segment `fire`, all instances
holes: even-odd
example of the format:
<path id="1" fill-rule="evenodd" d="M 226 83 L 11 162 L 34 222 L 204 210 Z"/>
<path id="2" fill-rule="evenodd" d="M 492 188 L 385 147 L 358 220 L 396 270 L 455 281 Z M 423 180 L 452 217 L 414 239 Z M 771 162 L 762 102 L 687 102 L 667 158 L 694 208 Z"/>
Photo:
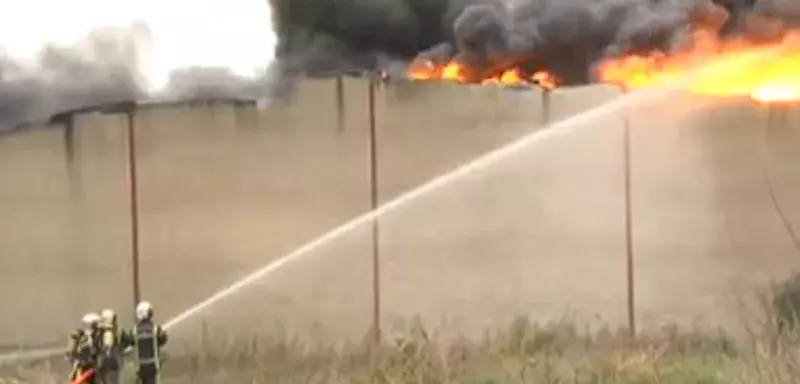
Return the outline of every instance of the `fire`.
<path id="1" fill-rule="evenodd" d="M 760 103 L 786 102 L 800 102 L 800 29 L 783 34 L 780 24 L 764 18 L 750 18 L 750 22 L 755 28 L 776 38 L 777 42 L 770 44 L 756 44 L 740 38 L 721 40 L 717 31 L 724 17 L 712 13 L 713 22 L 699 23 L 692 32 L 691 46 L 676 53 L 653 52 L 645 55 L 632 55 L 604 61 L 598 67 L 597 75 L 600 82 L 616 84 L 629 89 L 639 89 L 667 85 L 685 88 L 694 93 L 719 97 L 748 97 Z M 531 75 L 520 68 L 514 68 L 490 75 L 476 81 L 475 74 L 454 60 L 440 66 L 421 58 L 411 64 L 407 73 L 411 79 L 428 81 L 437 80 L 493 85 L 525 85 L 534 83 L 545 89 L 555 89 L 561 82 L 549 71 L 540 71 Z"/>
<path id="2" fill-rule="evenodd" d="M 451 62 L 444 67 L 442 71 L 442 78 L 446 80 L 460 81 L 464 81 L 464 77 L 463 70 L 460 66 L 455 64 Z"/>
<path id="3" fill-rule="evenodd" d="M 532 79 L 543 88 L 551 90 L 556 88 L 558 86 L 558 82 L 557 78 L 553 75 L 546 71 L 540 71 L 533 74 Z"/>
<path id="4" fill-rule="evenodd" d="M 630 89 L 639 89 L 687 81 L 685 87 L 692 92 L 699 94 L 724 97 L 746 96 L 759 102 L 800 102 L 800 44 L 798 40 L 800 32 L 789 33 L 778 43 L 758 46 L 741 41 L 720 42 L 709 34 L 698 31 L 695 35 L 695 45 L 686 52 L 669 56 L 661 53 L 638 56 L 629 56 L 604 62 L 599 68 L 599 81 L 618 84 Z"/>
<path id="5" fill-rule="evenodd" d="M 462 83 L 470 83 L 467 69 L 457 62 L 453 61 L 439 67 L 429 61 L 421 60 L 415 60 L 409 68 L 408 75 L 411 79 L 421 81 L 441 80 Z M 485 85 L 501 85 L 520 86 L 535 83 L 543 88 L 552 89 L 558 85 L 558 81 L 555 76 L 545 71 L 539 71 L 530 76 L 526 76 L 520 68 L 512 68 L 485 78 L 478 82 Z"/>
<path id="6" fill-rule="evenodd" d="M 800 84 L 797 83 L 793 84 L 786 84 L 766 85 L 762 86 L 752 92 L 751 96 L 754 100 L 764 102 L 788 102 L 800 100 Z"/>

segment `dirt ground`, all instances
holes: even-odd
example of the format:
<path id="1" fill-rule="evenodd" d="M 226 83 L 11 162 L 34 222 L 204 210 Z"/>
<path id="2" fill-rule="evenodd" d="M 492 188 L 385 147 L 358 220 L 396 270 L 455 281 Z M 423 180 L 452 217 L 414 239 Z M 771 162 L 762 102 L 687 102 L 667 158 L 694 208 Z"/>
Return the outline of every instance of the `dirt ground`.
<path id="1" fill-rule="evenodd" d="M 742 323 L 736 296 L 791 273 L 800 260 L 770 194 L 770 183 L 780 210 L 791 224 L 800 226 L 798 129 L 800 113 L 791 111 L 768 126 L 766 109 L 742 100 L 711 100 L 685 95 L 672 95 L 631 110 L 578 121 L 571 134 L 554 135 L 381 217 L 380 232 L 382 321 L 388 329 L 402 325 L 401 319 L 417 314 L 444 333 L 475 333 L 524 313 L 541 320 L 571 315 L 595 324 L 623 324 L 626 318 L 622 128 L 627 118 L 632 129 L 632 170 L 636 311 L 641 326 L 653 327 L 668 321 L 733 326 Z M 345 83 L 344 126 L 339 128 L 333 81 L 305 82 L 290 105 L 266 110 L 226 105 L 142 108 L 136 118 L 141 234 L 141 280 L 144 297 L 154 303 L 159 319 L 166 321 L 249 273 L 370 208 L 366 83 L 351 79 Z M 132 302 L 125 122 L 121 116 L 88 115 L 76 122 L 74 157 L 67 162 L 63 129 L 46 129 L 0 136 L 0 287 L 0 310 L 15 314 L 0 321 L 0 346 L 59 344 L 85 311 L 111 306 L 130 319 Z M 516 92 L 489 87 L 419 84 L 381 89 L 377 94 L 379 193 L 384 202 L 483 153 L 538 130 L 542 125 L 542 95 L 537 91 Z M 234 336 L 287 330 L 327 341 L 359 336 L 372 321 L 371 225 L 362 225 L 310 252 L 174 327 L 179 341 L 194 340 L 200 324 Z M 550 120 L 557 121 L 613 99 L 620 93 L 605 86 L 555 91 L 551 99 Z"/>

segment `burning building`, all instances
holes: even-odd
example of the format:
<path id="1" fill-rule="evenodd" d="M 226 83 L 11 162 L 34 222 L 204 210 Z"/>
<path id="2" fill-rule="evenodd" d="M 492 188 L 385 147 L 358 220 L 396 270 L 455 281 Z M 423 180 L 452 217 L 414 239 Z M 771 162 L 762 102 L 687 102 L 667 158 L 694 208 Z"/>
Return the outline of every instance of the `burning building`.
<path id="1" fill-rule="evenodd" d="M 789 2 L 745 0 L 391 0 L 370 1 L 325 0 L 271 0 L 275 25 L 279 38 L 277 70 L 288 79 L 300 73 L 339 73 L 352 70 L 383 71 L 391 77 L 415 80 L 448 80 L 466 83 L 537 83 L 547 88 L 596 82 L 613 82 L 631 86 L 650 84 L 667 76 L 660 72 L 680 72 L 689 57 L 715 55 L 723 51 L 782 44 L 794 22 Z"/>

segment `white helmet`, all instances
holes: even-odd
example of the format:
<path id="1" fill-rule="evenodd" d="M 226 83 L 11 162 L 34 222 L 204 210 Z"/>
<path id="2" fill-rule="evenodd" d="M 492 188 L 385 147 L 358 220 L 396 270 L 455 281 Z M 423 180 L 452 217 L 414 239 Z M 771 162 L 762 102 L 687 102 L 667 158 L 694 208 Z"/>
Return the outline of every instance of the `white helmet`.
<path id="1" fill-rule="evenodd" d="M 96 326 L 99 324 L 100 320 L 100 316 L 99 316 L 95 313 L 88 313 L 86 314 L 85 314 L 82 320 L 83 324 L 88 327 Z"/>
<path id="2" fill-rule="evenodd" d="M 111 309 L 107 308 L 102 310 L 100 316 L 102 321 L 104 325 L 114 325 L 116 322 L 116 315 L 114 311 Z"/>
<path id="3" fill-rule="evenodd" d="M 137 320 L 143 320 L 152 317 L 153 311 L 152 305 L 149 302 L 143 301 L 137 305 L 136 310 L 136 316 Z"/>

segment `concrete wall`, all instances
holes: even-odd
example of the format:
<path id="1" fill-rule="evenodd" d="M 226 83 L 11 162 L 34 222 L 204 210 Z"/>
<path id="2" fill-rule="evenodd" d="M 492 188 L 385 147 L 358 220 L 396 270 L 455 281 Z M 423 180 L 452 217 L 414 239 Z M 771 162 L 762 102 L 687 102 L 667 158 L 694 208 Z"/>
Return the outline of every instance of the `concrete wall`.
<path id="1" fill-rule="evenodd" d="M 571 119 L 570 134 L 553 135 L 405 205 L 380 218 L 383 320 L 390 328 L 415 313 L 448 332 L 477 332 L 526 312 L 539 319 L 559 318 L 571 309 L 581 318 L 620 324 L 625 320 L 625 289 L 621 130 L 627 115 L 633 128 L 633 171 L 637 312 L 646 327 L 673 320 L 689 323 L 698 315 L 710 323 L 737 324 L 732 292 L 747 292 L 771 278 L 784 277 L 800 260 L 773 205 L 762 174 L 764 111 L 740 101 L 719 102 L 686 95 L 666 95 L 657 103 L 642 103 L 632 110 Z M 367 89 L 363 80 L 346 80 L 344 128 L 339 130 L 334 81 L 305 82 L 290 105 L 265 110 L 221 104 L 142 108 L 136 118 L 140 191 L 142 284 L 144 297 L 155 304 L 159 318 L 167 320 L 247 274 L 369 209 Z M 123 116 L 85 115 L 76 122 L 74 162 L 66 163 L 63 130 L 41 130 L 0 137 L 1 271 L 0 311 L 19 314 L 0 321 L 0 344 L 38 345 L 60 341 L 84 311 L 111 305 L 130 318 L 131 294 L 125 125 Z M 541 126 L 542 96 L 537 92 L 438 84 L 414 84 L 379 89 L 377 99 L 380 200 L 385 202 L 486 152 L 537 131 Z M 248 287 L 184 321 L 173 330 L 182 340 L 191 340 L 203 322 L 232 334 L 272 332 L 281 327 L 326 339 L 359 336 L 372 321 L 371 226 L 367 222 L 285 264 Z M 784 126 L 775 126 L 769 140 L 769 175 L 783 212 L 800 226 L 796 143 L 798 114 L 794 111 Z M 551 99 L 551 119 L 560 120 L 614 99 L 619 92 L 606 86 L 556 90 Z"/>
<path id="2" fill-rule="evenodd" d="M 129 258 L 123 257 L 128 242 L 127 197 L 126 177 L 122 154 L 124 153 L 123 126 L 117 117 L 88 118 L 79 117 L 74 134 L 76 145 L 68 156 L 64 127 L 45 127 L 29 132 L 9 134 L 0 138 L 0 161 L 2 216 L 0 223 L 0 280 L 3 286 L 0 302 L 6 315 L 0 325 L 0 345 L 7 349 L 21 343 L 27 345 L 46 345 L 64 339 L 64 332 L 78 325 L 61 319 L 79 319 L 87 309 L 87 304 L 96 306 L 126 303 L 123 313 L 130 317 L 131 287 Z"/>

